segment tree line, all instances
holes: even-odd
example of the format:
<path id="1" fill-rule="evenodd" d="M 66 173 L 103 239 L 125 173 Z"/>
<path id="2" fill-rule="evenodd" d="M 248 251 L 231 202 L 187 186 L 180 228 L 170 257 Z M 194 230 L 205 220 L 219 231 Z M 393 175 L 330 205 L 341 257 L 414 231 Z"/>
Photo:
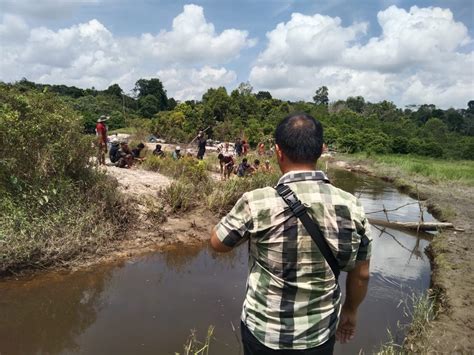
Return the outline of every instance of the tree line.
<path id="1" fill-rule="evenodd" d="M 55 92 L 68 104 L 82 116 L 85 131 L 92 133 L 97 119 L 101 114 L 108 114 L 113 118 L 109 123 L 109 129 L 116 129 L 136 124 L 145 125 L 150 132 L 169 141 L 185 141 L 194 136 L 197 130 L 210 127 L 207 133 L 211 139 L 233 141 L 238 137 L 245 138 L 252 146 L 261 141 L 270 141 L 276 124 L 285 116 L 293 112 L 307 112 L 323 122 L 326 143 L 340 151 L 351 153 L 360 152 L 383 154 L 409 154 L 452 159 L 474 159 L 474 100 L 469 101 L 466 108 L 443 110 L 431 104 L 401 108 L 389 101 L 368 102 L 361 96 L 349 97 L 345 100 L 329 102 L 329 89 L 324 86 L 316 89 L 312 102 L 300 101 L 293 102 L 273 98 L 269 91 L 254 92 L 250 83 L 242 83 L 229 93 L 225 87 L 209 88 L 200 100 L 191 100 L 179 102 L 169 97 L 161 81 L 157 78 L 138 80 L 130 94 L 126 94 L 118 84 L 111 85 L 106 90 L 86 89 L 62 85 L 48 85 L 35 83 L 24 79 L 11 85 L 22 91 L 34 90 Z"/>

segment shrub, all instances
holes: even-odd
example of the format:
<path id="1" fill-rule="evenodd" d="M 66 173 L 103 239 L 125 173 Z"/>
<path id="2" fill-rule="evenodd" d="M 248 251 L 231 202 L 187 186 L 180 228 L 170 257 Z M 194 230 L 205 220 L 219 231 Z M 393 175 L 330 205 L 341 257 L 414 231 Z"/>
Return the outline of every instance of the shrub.
<path id="1" fill-rule="evenodd" d="M 213 211 L 221 215 L 227 213 L 234 205 L 237 201 L 245 192 L 268 186 L 275 186 L 280 175 L 277 173 L 268 174 L 262 173 L 256 173 L 256 174 L 243 178 L 235 178 L 217 184 L 207 198 L 208 207 Z"/>
<path id="2" fill-rule="evenodd" d="M 106 246 L 107 242 L 120 236 L 117 232 L 128 222 L 130 214 L 123 206 L 122 196 L 116 191 L 116 182 L 97 172 L 88 161 L 92 152 L 91 139 L 82 134 L 81 118 L 66 104 L 53 94 L 36 92 L 20 93 L 6 86 L 0 86 L 0 137 L 2 141 L 0 152 L 0 274 L 9 273 L 25 267 L 43 267 L 58 263 L 65 264 L 85 253 L 95 253 Z"/>

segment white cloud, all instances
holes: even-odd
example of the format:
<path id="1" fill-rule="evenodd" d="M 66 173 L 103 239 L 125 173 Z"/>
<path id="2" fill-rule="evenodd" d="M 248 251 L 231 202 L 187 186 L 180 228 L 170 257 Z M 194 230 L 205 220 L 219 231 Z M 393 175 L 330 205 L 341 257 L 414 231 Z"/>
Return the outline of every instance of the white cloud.
<path id="1" fill-rule="evenodd" d="M 207 89 L 211 87 L 228 86 L 226 85 L 234 84 L 237 77 L 235 73 L 224 68 L 214 68 L 207 66 L 205 66 L 199 70 L 195 69 L 177 69 L 175 68 L 157 71 L 157 75 L 163 82 L 165 88 L 174 93 L 174 98 L 178 100 L 185 100 L 200 99 Z"/>
<path id="2" fill-rule="evenodd" d="M 202 8 L 195 5 L 185 5 L 182 13 L 173 20 L 173 25 L 170 31 L 162 30 L 156 35 L 146 34 L 136 37 L 117 37 L 96 19 L 56 31 L 43 27 L 29 28 L 22 18 L 14 15 L 5 15 L 0 26 L 1 51 L 0 64 L 0 80 L 13 81 L 26 77 L 30 80 L 47 83 L 75 85 L 81 87 L 95 87 L 101 89 L 117 81 L 126 90 L 131 89 L 135 81 L 142 77 L 149 77 L 155 75 L 163 75 L 170 86 L 164 85 L 170 94 L 185 98 L 195 97 L 206 88 L 235 82 L 236 74 L 219 66 L 236 58 L 243 49 L 253 45 L 255 40 L 249 39 L 246 31 L 230 29 L 217 33 L 212 23 L 207 22 Z M 178 85 L 172 77 L 173 73 L 181 78 L 182 85 Z"/>
<path id="3" fill-rule="evenodd" d="M 164 63 L 171 63 L 177 61 L 181 63 L 201 63 L 212 64 L 226 62 L 237 57 L 242 49 L 254 45 L 254 40 L 248 40 L 248 32 L 234 29 L 226 29 L 218 35 L 212 23 L 208 23 L 204 16 L 203 8 L 195 5 L 185 5 L 183 12 L 174 18 L 171 31 L 162 31 L 157 35 L 146 34 L 142 35 L 139 41 L 133 38 L 127 41 L 129 49 L 134 51 L 138 49 L 141 52 Z"/>
<path id="4" fill-rule="evenodd" d="M 442 107 L 465 107 L 467 101 L 474 96 L 474 62 L 473 53 L 463 53 L 462 48 L 471 42 L 467 29 L 463 24 L 455 21 L 450 9 L 412 7 L 409 11 L 392 6 L 378 13 L 377 19 L 383 31 L 380 36 L 371 38 L 364 44 L 359 36 L 365 33 L 366 24 L 356 24 L 343 28 L 339 19 L 321 15 L 307 16 L 300 14 L 293 14 L 289 22 L 281 24 L 267 34 L 268 42 L 266 49 L 261 53 L 250 74 L 250 80 L 257 89 L 268 89 L 278 97 L 295 99 L 310 99 L 316 89 L 323 85 L 328 86 L 331 100 L 344 99 L 348 96 L 361 95 L 372 101 L 390 99 L 401 105 L 416 103 L 434 103 Z"/>
<path id="5" fill-rule="evenodd" d="M 349 27 L 341 27 L 341 19 L 317 14 L 313 16 L 308 16 L 297 13 L 293 13 L 288 23 L 281 23 L 272 31 L 266 34 L 269 41 L 268 46 L 259 58 L 259 63 L 265 63 L 277 61 L 295 65 L 313 66 L 319 63 L 326 63 L 336 59 L 340 56 L 349 43 L 355 39 L 359 34 L 364 34 L 367 27 L 366 23 L 355 24 Z"/>

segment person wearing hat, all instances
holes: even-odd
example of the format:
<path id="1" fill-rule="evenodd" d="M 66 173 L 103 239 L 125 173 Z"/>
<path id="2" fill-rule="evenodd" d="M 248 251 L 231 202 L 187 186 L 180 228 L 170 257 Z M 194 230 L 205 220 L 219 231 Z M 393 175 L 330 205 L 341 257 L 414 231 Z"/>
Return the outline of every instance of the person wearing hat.
<path id="1" fill-rule="evenodd" d="M 181 153 L 181 149 L 180 146 L 176 146 L 175 150 L 172 155 L 174 160 L 178 160 L 182 157 Z"/>
<path id="2" fill-rule="evenodd" d="M 96 129 L 97 138 L 98 152 L 98 161 L 99 165 L 105 165 L 105 155 L 107 152 L 107 128 L 105 124 L 105 121 L 107 121 L 109 117 L 104 115 L 103 115 L 97 120 Z"/>

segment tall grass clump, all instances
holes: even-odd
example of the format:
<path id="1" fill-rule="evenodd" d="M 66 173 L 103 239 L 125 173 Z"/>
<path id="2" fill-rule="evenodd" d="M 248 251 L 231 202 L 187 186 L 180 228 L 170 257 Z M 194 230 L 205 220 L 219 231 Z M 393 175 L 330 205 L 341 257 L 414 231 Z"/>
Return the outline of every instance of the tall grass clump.
<path id="1" fill-rule="evenodd" d="M 11 273 L 24 268 L 35 268 L 66 263 L 86 253 L 94 253 L 101 249 L 107 241 L 117 237 L 117 230 L 127 222 L 128 212 L 122 208 L 121 196 L 116 192 L 116 183 L 96 171 L 90 163 L 90 158 L 94 153 L 91 146 L 91 139 L 82 134 L 83 129 L 80 116 L 54 94 L 34 92 L 22 93 L 5 85 L 0 85 L 0 168 L 0 274 Z"/>
<path id="2" fill-rule="evenodd" d="M 401 344 L 397 344 L 392 334 L 389 330 L 389 341 L 382 345 L 380 349 L 377 353 L 379 355 L 394 355 L 410 353 L 418 353 L 423 350 L 426 350 L 426 337 L 429 324 L 436 315 L 435 304 L 433 301 L 433 297 L 426 293 L 417 294 L 412 292 L 403 302 L 403 310 L 404 316 L 410 320 L 410 323 L 406 325 L 399 324 L 398 326 L 400 331 L 407 335 Z M 416 350 L 414 344 L 416 344 L 417 349 Z"/>
<path id="3" fill-rule="evenodd" d="M 190 157 L 184 157 L 178 160 L 175 160 L 169 155 L 163 158 L 158 157 L 153 155 L 149 155 L 142 165 L 143 168 L 149 170 L 157 172 L 175 179 L 178 179 L 183 177 L 196 181 L 204 181 L 209 179 L 207 162 L 203 160 L 197 160 Z"/>
<path id="4" fill-rule="evenodd" d="M 278 181 L 280 174 L 276 173 L 268 174 L 260 172 L 250 176 L 239 178 L 234 178 L 217 184 L 207 198 L 208 207 L 213 211 L 220 215 L 227 213 L 244 193 L 256 189 L 271 186 L 275 186 Z"/>
<path id="5" fill-rule="evenodd" d="M 174 212 L 182 212 L 187 211 L 198 205 L 204 200 L 212 188 L 212 181 L 209 175 L 206 161 L 197 160 L 190 157 L 184 157 L 176 161 L 170 157 L 161 158 L 154 156 L 148 156 L 142 165 L 145 169 L 162 173 L 175 179 L 169 186 L 162 191 L 161 195 Z"/>

